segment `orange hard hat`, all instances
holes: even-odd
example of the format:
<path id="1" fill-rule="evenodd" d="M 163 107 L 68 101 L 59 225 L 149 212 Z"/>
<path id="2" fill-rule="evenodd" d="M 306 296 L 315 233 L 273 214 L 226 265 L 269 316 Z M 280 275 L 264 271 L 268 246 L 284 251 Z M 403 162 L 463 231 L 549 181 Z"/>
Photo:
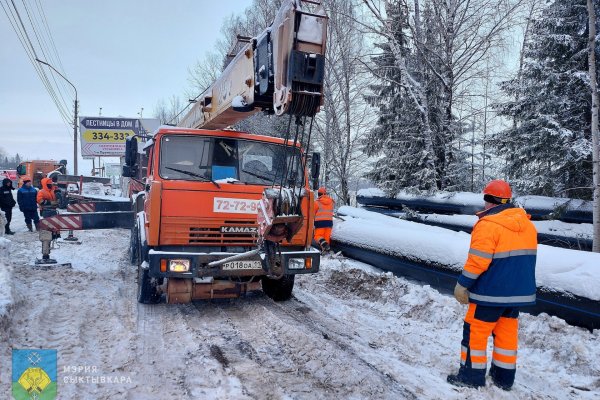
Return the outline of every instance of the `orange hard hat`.
<path id="1" fill-rule="evenodd" d="M 502 180 L 492 180 L 487 184 L 483 190 L 483 193 L 489 195 L 500 198 L 504 199 L 508 199 L 512 198 L 512 191 L 510 185 L 506 181 Z"/>
<path id="2" fill-rule="evenodd" d="M 327 193 L 327 191 L 325 187 L 320 187 L 318 190 L 318 194 L 323 195 Z"/>
<path id="3" fill-rule="evenodd" d="M 25 175 L 26 176 L 22 176 L 22 178 L 21 176 L 22 182 L 31 181 L 31 178 L 30 177 Z"/>

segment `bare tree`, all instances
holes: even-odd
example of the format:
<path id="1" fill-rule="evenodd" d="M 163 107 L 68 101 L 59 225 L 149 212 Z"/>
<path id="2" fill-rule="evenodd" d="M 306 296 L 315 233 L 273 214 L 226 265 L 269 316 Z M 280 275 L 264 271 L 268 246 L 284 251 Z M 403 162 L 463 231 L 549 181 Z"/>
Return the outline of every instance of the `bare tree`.
<path id="1" fill-rule="evenodd" d="M 595 252 L 600 252 L 600 170 L 599 137 L 599 117 L 598 113 L 599 99 L 597 84 L 596 65 L 596 12 L 593 0 L 587 0 L 588 20 L 589 37 L 588 42 L 588 54 L 589 76 L 592 98 L 591 121 L 592 148 L 593 172 L 593 183 L 594 187 L 593 196 L 593 246 L 592 250 Z"/>
<path id="2" fill-rule="evenodd" d="M 364 41 L 358 28 L 353 10 L 357 2 L 345 0 L 329 0 L 324 3 L 330 18 L 329 22 L 328 45 L 326 55 L 326 70 L 324 87 L 325 103 L 322 111 L 317 117 L 316 130 L 318 134 L 318 143 L 324 153 L 323 161 L 324 171 L 323 182 L 334 192 L 341 204 L 350 204 L 351 185 L 364 172 L 366 158 L 361 151 L 362 141 L 373 119 L 373 114 L 365 100 L 362 88 L 366 86 L 368 77 L 364 68 L 358 60 L 364 47 Z"/>
<path id="3" fill-rule="evenodd" d="M 180 97 L 174 95 L 173 94 L 166 104 L 164 100 L 160 100 L 157 104 L 154 109 L 154 117 L 158 119 L 161 124 L 168 124 L 177 125 L 181 116 L 181 112 L 183 105 Z"/>

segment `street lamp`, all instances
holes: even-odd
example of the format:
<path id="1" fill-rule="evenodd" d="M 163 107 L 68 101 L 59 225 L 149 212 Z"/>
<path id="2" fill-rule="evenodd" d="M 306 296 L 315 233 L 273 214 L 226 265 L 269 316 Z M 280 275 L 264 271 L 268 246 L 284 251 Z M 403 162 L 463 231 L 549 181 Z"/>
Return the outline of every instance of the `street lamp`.
<path id="1" fill-rule="evenodd" d="M 77 137 L 78 115 L 78 99 L 76 87 L 63 75 L 50 64 L 37 58 L 36 57 L 36 61 L 49 67 L 53 70 L 66 81 L 72 86 L 75 92 L 75 96 L 74 119 L 73 124 L 74 132 L 73 130 L 74 142 L 74 149 L 73 147 L 74 155 L 74 175 L 78 174 L 77 148 Z"/>

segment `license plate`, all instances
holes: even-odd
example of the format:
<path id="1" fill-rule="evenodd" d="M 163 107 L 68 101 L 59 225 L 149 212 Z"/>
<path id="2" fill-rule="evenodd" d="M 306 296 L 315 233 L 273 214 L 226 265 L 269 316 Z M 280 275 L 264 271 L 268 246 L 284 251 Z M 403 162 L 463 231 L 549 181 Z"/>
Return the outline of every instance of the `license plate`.
<path id="1" fill-rule="evenodd" d="M 245 270 L 258 269 L 262 269 L 262 265 L 260 261 L 233 261 L 226 263 L 222 264 L 222 269 L 225 270 Z"/>
<path id="2" fill-rule="evenodd" d="M 225 198 L 215 197 L 213 204 L 213 212 L 218 213 L 225 213 L 248 214 L 258 214 L 258 208 L 259 200 L 243 199 L 229 198 Z"/>

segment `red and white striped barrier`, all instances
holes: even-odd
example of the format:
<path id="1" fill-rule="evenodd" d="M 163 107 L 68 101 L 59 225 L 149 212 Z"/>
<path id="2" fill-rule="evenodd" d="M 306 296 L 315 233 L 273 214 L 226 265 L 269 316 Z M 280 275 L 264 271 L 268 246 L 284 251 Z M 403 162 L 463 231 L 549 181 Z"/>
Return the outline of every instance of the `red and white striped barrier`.
<path id="1" fill-rule="evenodd" d="M 69 204 L 67 207 L 67 211 L 71 212 L 80 213 L 95 212 L 96 208 L 94 202 L 80 202 L 82 203 L 77 203 Z"/>
<path id="2" fill-rule="evenodd" d="M 40 220 L 40 228 L 46 230 L 52 231 L 71 230 L 79 230 L 83 229 L 82 217 L 77 215 L 55 215 L 55 216 L 44 218 Z"/>

